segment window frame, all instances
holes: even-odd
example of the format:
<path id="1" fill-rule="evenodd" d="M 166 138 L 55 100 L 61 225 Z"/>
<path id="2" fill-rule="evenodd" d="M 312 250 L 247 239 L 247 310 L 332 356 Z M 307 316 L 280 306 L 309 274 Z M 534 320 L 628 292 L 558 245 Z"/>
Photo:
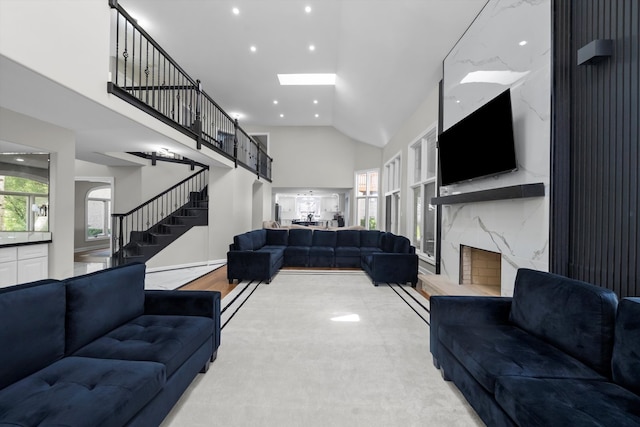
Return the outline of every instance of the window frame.
<path id="1" fill-rule="evenodd" d="M 360 208 L 359 210 L 360 201 L 364 200 L 365 223 L 364 227 L 368 230 L 375 230 L 379 229 L 380 221 L 380 181 L 381 177 L 379 168 L 373 168 L 369 169 L 361 170 L 355 172 L 354 177 L 355 186 L 354 190 L 355 194 L 355 219 L 354 223 L 361 226 L 359 218 Z M 364 195 L 360 195 L 359 189 L 360 185 L 359 179 L 362 175 L 366 176 L 366 189 Z M 375 228 L 370 228 L 371 224 L 371 215 L 370 210 L 372 203 L 375 204 Z M 371 177 L 369 176 L 374 173 L 377 174 L 375 195 L 372 195 Z M 370 221 L 366 221 L 368 217 Z"/>
<path id="2" fill-rule="evenodd" d="M 408 145 L 409 162 L 412 166 L 407 172 L 409 195 L 407 205 L 410 216 L 408 223 L 411 227 L 410 232 L 412 244 L 416 247 L 416 253 L 430 264 L 435 265 L 437 256 L 437 245 L 435 241 L 437 234 L 437 215 L 429 215 L 428 211 L 437 208 L 429 203 L 430 199 L 437 195 L 438 184 L 437 179 L 438 173 L 437 150 L 437 124 L 434 123 Z M 433 230 L 433 248 L 431 252 L 426 251 L 428 240 L 426 230 Z M 416 194 L 420 197 L 421 207 L 416 206 L 417 199 Z M 428 186 L 433 186 L 433 192 L 427 192 Z M 429 218 L 433 218 L 432 224 L 426 224 Z M 419 214 L 420 225 L 416 222 Z M 421 209 L 418 214 L 415 210 L 419 208 Z"/>
<path id="3" fill-rule="evenodd" d="M 108 183 L 107 185 L 97 186 L 90 189 L 87 193 L 85 199 L 85 218 L 84 231 L 85 241 L 88 242 L 111 239 L 111 210 L 113 194 L 112 186 Z M 104 218 L 103 229 L 107 231 L 92 238 L 89 234 L 89 202 L 103 202 L 103 220 Z M 91 197 L 91 193 L 98 190 L 102 190 L 107 188 L 111 193 L 109 198 L 95 197 Z"/>

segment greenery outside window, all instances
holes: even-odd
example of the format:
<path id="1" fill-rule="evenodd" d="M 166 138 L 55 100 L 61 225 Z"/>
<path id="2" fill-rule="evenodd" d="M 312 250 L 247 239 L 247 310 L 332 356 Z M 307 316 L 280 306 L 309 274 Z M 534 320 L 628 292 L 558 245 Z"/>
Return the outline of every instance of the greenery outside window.
<path id="1" fill-rule="evenodd" d="M 107 239 L 111 236 L 110 224 L 111 224 L 111 187 L 99 187 L 88 192 L 86 203 L 86 240 Z"/>
<path id="2" fill-rule="evenodd" d="M 0 175 L 0 231 L 10 232 L 19 231 L 32 231 L 47 232 L 49 228 L 48 217 L 48 196 L 49 188 L 48 184 L 30 179 L 16 176 L 4 175 Z"/>

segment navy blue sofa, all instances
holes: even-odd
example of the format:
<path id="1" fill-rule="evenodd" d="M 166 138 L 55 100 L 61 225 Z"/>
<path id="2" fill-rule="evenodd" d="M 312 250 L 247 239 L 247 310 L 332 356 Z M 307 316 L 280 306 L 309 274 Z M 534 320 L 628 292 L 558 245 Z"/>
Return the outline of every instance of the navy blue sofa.
<path id="1" fill-rule="evenodd" d="M 220 293 L 199 291 L 144 291 L 145 264 L 130 264 L 61 281 L 47 280 L 0 289 L 0 346 L 0 426 L 28 426 L 45 425 L 68 426 L 158 426 L 199 371 L 203 372 L 215 358 L 220 341 Z"/>
<path id="2" fill-rule="evenodd" d="M 517 274 L 513 298 L 497 297 L 432 296 L 431 301 L 430 345 L 435 366 L 441 370 L 445 380 L 452 380 L 485 423 L 490 426 L 640 426 L 640 298 L 625 298 L 620 303 L 612 291 L 583 282 L 540 271 L 520 269 Z"/>
<path id="3" fill-rule="evenodd" d="M 229 284 L 236 280 L 257 280 L 270 282 L 272 277 L 284 266 L 291 267 L 317 267 L 362 268 L 370 277 L 374 285 L 381 283 L 417 283 L 418 261 L 415 249 L 406 237 L 376 230 L 326 230 L 294 228 L 295 229 L 258 229 L 235 236 L 227 254 L 227 271 Z"/>

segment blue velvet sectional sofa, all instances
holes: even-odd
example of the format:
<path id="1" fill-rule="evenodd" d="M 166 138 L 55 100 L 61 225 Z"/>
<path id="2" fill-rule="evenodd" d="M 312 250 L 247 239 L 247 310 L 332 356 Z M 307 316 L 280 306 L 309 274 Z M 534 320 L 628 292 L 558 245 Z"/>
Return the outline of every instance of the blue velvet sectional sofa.
<path id="1" fill-rule="evenodd" d="M 520 269 L 517 274 L 513 298 L 489 297 L 433 296 L 431 302 L 430 344 L 435 366 L 441 369 L 445 380 L 452 380 L 487 426 L 640 426 L 640 298 L 625 298 L 620 303 L 613 292 L 590 284 L 539 271 Z"/>
<path id="2" fill-rule="evenodd" d="M 0 402 L 0 426 L 52 426 L 87 427 L 158 426 L 199 371 L 203 373 L 215 357 L 220 341 L 220 293 L 195 291 L 144 291 L 145 264 L 130 264 L 61 281 L 47 280 L 0 289 Z"/>
<path id="3" fill-rule="evenodd" d="M 247 280 L 269 281 L 283 266 L 292 267 L 317 267 L 362 268 L 370 277 L 374 285 L 381 283 L 417 283 L 418 259 L 414 248 L 406 237 L 376 230 L 333 230 L 295 229 L 258 229 L 235 236 L 227 254 L 227 269 L 229 282 Z"/>

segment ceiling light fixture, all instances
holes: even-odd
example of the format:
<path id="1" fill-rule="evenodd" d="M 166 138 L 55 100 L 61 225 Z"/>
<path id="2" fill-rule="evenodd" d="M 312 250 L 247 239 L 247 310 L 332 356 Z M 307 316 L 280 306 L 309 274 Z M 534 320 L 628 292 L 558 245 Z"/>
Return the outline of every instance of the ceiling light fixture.
<path id="1" fill-rule="evenodd" d="M 278 100 L 274 100 L 273 103 L 275 105 L 279 104 L 278 103 Z"/>
<path id="2" fill-rule="evenodd" d="M 232 9 L 232 13 L 235 15 L 239 15 L 240 11 L 237 7 L 235 7 Z"/>
<path id="3" fill-rule="evenodd" d="M 318 100 L 314 100 L 313 102 L 314 104 L 318 104 Z"/>
<path id="4" fill-rule="evenodd" d="M 317 119 L 319 116 L 319 114 L 316 113 L 315 116 Z"/>
<path id="5" fill-rule="evenodd" d="M 23 162 L 26 161 L 22 158 L 16 158 L 15 160 L 18 162 Z"/>
<path id="6" fill-rule="evenodd" d="M 284 114 L 280 114 L 280 117 L 283 118 L 284 116 Z"/>
<path id="7" fill-rule="evenodd" d="M 315 45 L 311 44 L 310 46 L 309 44 L 309 51 L 313 51 L 311 52 L 315 51 Z"/>
<path id="8" fill-rule="evenodd" d="M 312 9 L 310 6 L 306 6 L 305 9 L 304 9 L 307 14 L 311 13 Z"/>
<path id="9" fill-rule="evenodd" d="M 256 46 L 250 46 L 250 51 L 255 53 L 257 50 Z"/>
<path id="10" fill-rule="evenodd" d="M 520 46 L 525 46 L 528 42 L 525 40 L 521 41 L 519 43 Z"/>
<path id="11" fill-rule="evenodd" d="M 307 74 L 278 74 L 277 76 L 281 85 L 335 85 L 336 79 L 336 74 L 332 73 L 311 73 Z"/>

